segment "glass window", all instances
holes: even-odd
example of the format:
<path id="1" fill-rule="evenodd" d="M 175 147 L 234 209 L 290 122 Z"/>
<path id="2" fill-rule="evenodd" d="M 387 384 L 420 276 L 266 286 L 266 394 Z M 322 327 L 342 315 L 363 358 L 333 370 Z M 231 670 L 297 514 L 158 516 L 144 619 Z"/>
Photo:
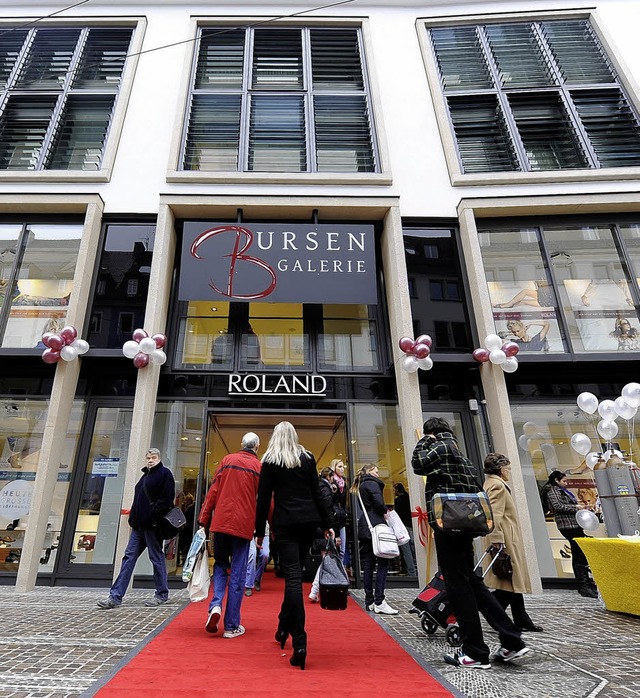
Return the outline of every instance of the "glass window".
<path id="1" fill-rule="evenodd" d="M 374 319 L 370 319 L 369 314 L 373 308 L 366 305 L 344 305 L 323 305 L 323 325 L 319 337 L 319 366 L 321 370 L 344 370 L 348 371 L 361 370 L 369 371 L 378 369 L 378 350 L 377 324 Z"/>
<path id="2" fill-rule="evenodd" d="M 48 403 L 43 400 L 5 400 L 0 400 L 0 529 L 7 532 L 8 543 L 0 549 L 0 571 L 17 573 L 25 532 L 29 518 L 34 483 L 39 465 L 40 452 L 47 417 Z M 58 547 L 62 523 L 83 416 L 84 404 L 78 401 L 73 403 L 68 430 L 53 492 L 53 499 L 45 536 L 44 545 L 39 571 L 48 573 L 52 570 Z"/>
<path id="3" fill-rule="evenodd" d="M 538 22 L 515 22 L 432 28 L 428 31 L 458 150 L 461 168 L 464 173 L 548 171 L 581 168 L 594 169 L 640 165 L 640 128 L 638 116 L 589 21 L 585 19 L 564 19 Z"/>
<path id="4" fill-rule="evenodd" d="M 120 349 L 125 341 L 129 341 L 133 329 L 143 326 L 147 297 L 155 235 L 155 225 L 117 224 L 107 224 L 104 245 L 101 255 L 92 310 L 92 317 L 88 340 L 92 346 L 101 348 Z"/>
<path id="5" fill-rule="evenodd" d="M 0 245 L 7 247 L 0 253 L 0 281 L 5 291 L 1 318 L 5 321 L 2 343 L 2 348 L 26 348 L 43 347 L 40 341 L 43 333 L 49 331 L 58 331 L 64 327 L 82 233 L 82 225 L 29 224 L 20 228 L 19 241 L 14 237 L 19 228 L 12 226 L 2 226 L 0 233 Z"/>
<path id="6" fill-rule="evenodd" d="M 463 280 L 454 230 L 448 229 L 423 228 L 404 228 L 405 257 L 407 272 L 411 280 L 411 305 L 415 336 L 422 334 L 429 334 L 434 342 L 434 350 L 443 351 L 473 351 L 473 346 L 469 331 L 469 324 Z"/>
<path id="7" fill-rule="evenodd" d="M 269 303 L 250 303 L 248 323 L 241 327 L 240 340 L 240 367 L 247 370 L 265 368 L 301 368 L 309 366 L 309 339 L 304 330 L 303 304 Z"/>
<path id="8" fill-rule="evenodd" d="M 540 235 L 538 229 L 522 227 L 493 232 L 479 228 L 479 239 L 497 333 L 502 337 L 519 343 L 521 352 L 562 352 L 566 350 L 557 316 L 558 304 L 549 273 L 542 256 Z"/>
<path id="9" fill-rule="evenodd" d="M 0 43 L 0 132 L 0 170 L 70 170 L 99 171 L 133 30 L 125 27 L 39 27 L 28 30 L 4 30 Z"/>
<path id="10" fill-rule="evenodd" d="M 229 329 L 229 302 L 192 301 L 187 304 L 186 317 L 181 318 L 179 331 L 177 363 L 185 368 L 198 366 L 223 369 L 230 369 L 232 365 L 234 344 L 232 335 Z"/>
<path id="11" fill-rule="evenodd" d="M 230 30 L 222 27 L 202 27 L 199 34 L 198 57 L 194 72 L 182 165 L 183 170 L 217 171 L 304 172 L 377 172 L 370 104 L 361 52 L 359 30 L 347 28 L 256 28 Z"/>

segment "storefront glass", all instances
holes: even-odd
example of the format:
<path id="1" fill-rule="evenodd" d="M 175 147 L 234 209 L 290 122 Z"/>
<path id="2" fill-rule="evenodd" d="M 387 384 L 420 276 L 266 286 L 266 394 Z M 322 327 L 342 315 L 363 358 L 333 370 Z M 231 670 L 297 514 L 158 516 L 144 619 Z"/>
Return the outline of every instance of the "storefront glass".
<path id="1" fill-rule="evenodd" d="M 378 341 L 376 319 L 370 319 L 370 313 L 374 307 L 365 305 L 348 305 L 323 305 L 323 324 L 319 339 L 319 369 L 324 370 L 365 370 L 370 371 L 379 369 L 377 347 Z"/>
<path id="2" fill-rule="evenodd" d="M 276 369 L 296 369 L 309 367 L 309 339 L 304 330 L 303 305 L 291 303 L 250 303 L 248 322 L 242 327 L 240 351 L 240 368 L 248 370 L 259 368 Z"/>
<path id="3" fill-rule="evenodd" d="M 187 316 L 181 319 L 179 334 L 177 361 L 184 367 L 207 367 L 221 369 L 230 369 L 233 361 L 233 337 L 229 333 L 229 302 L 195 301 L 189 301 L 187 308 Z"/>
<path id="4" fill-rule="evenodd" d="M 17 573 L 26 528 L 28 524 L 34 484 L 39 465 L 40 453 L 49 403 L 45 400 L 14 400 L 2 399 L 0 403 L 0 529 L 0 571 Z M 84 402 L 76 401 L 73 405 L 54 490 L 40 567 L 41 572 L 51 571 L 58 546 L 62 523 L 84 411 Z"/>

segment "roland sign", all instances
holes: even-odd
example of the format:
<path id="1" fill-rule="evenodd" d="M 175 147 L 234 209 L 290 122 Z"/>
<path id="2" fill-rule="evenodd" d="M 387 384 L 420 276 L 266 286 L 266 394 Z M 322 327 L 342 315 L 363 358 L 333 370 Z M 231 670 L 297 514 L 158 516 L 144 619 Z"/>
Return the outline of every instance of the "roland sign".
<path id="1" fill-rule="evenodd" d="M 253 374 L 230 374 L 228 381 L 228 395 L 283 396 L 307 396 L 322 397 L 326 396 L 327 382 L 324 377 L 316 374 L 299 376 L 293 375 Z"/>

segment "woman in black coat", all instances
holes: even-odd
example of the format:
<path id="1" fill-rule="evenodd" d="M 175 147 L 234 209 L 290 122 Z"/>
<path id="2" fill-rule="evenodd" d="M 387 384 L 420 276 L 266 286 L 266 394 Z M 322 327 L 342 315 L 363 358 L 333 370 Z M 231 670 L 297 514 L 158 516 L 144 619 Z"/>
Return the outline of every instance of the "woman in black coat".
<path id="1" fill-rule="evenodd" d="M 358 537 L 360 545 L 360 557 L 363 568 L 363 580 L 365 591 L 365 604 L 366 610 L 381 614 L 392 615 L 398 614 L 398 610 L 391 607 L 385 600 L 385 587 L 388 568 L 388 559 L 376 557 L 373 551 L 371 533 L 365 515 L 361 513 L 358 520 Z M 384 515 L 388 512 L 383 497 L 384 482 L 378 476 L 378 466 L 371 464 L 365 464 L 355 478 L 351 491 L 355 495 L 359 494 L 372 527 L 385 522 Z M 374 571 L 377 565 L 375 584 L 374 591 Z"/>
<path id="2" fill-rule="evenodd" d="M 293 654 L 290 659 L 291 665 L 305 669 L 307 650 L 307 635 L 305 631 L 305 615 L 302 586 L 302 566 L 307 556 L 318 527 L 322 528 L 326 537 L 333 537 L 334 533 L 330 526 L 330 515 L 325 502 L 320 493 L 315 458 L 299 444 L 297 433 L 290 422 L 282 422 L 276 425 L 263 458 L 258 493 L 255 533 L 257 546 L 261 547 L 272 497 L 274 501 L 274 507 L 271 527 L 278 549 L 280 569 L 285 578 L 284 596 L 280 612 L 276 640 L 284 648 L 288 635 L 292 636 Z"/>

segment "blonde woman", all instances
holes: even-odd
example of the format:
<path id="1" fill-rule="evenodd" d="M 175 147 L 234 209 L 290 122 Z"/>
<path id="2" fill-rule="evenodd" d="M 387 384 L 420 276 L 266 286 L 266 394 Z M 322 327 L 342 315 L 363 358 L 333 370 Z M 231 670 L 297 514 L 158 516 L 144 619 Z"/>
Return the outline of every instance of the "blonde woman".
<path id="1" fill-rule="evenodd" d="M 320 493 L 315 459 L 312 454 L 299 444 L 297 433 L 291 423 L 284 421 L 276 425 L 263 458 L 258 493 L 256 524 L 256 545 L 261 548 L 272 497 L 274 501 L 272 529 L 278 550 L 280 568 L 285 578 L 284 596 L 275 637 L 283 649 L 289 634 L 292 638 L 293 653 L 289 664 L 305 669 L 307 653 L 307 639 L 302 584 L 302 566 L 310 548 L 318 527 L 322 528 L 326 537 L 333 537 L 334 533 L 330 526 L 330 513 Z"/>
<path id="2" fill-rule="evenodd" d="M 333 459 L 330 464 L 330 468 L 334 474 L 333 481 L 337 489 L 337 494 L 335 506 L 335 519 L 336 533 L 340 541 L 339 555 L 341 560 L 346 566 L 350 566 L 350 561 L 347 556 L 347 538 L 346 534 L 347 512 L 347 494 L 348 490 L 347 483 L 345 476 L 345 465 L 341 459 Z"/>

